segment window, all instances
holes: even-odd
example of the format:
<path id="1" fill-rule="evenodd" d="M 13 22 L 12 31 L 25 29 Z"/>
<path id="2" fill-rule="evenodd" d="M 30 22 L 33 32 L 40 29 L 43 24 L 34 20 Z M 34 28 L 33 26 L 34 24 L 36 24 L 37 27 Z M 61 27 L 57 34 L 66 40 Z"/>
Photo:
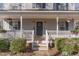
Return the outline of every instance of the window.
<path id="1" fill-rule="evenodd" d="M 46 4 L 44 3 L 34 3 L 33 6 L 33 8 L 45 8 L 46 6 Z"/>
<path id="2" fill-rule="evenodd" d="M 59 30 L 65 30 L 65 22 L 64 21 L 60 21 L 59 24 Z"/>
<path id="3" fill-rule="evenodd" d="M 54 6 L 55 10 L 68 10 L 68 3 L 54 3 Z"/>
<path id="4" fill-rule="evenodd" d="M 13 21 L 13 28 L 16 30 L 20 30 L 20 21 Z"/>
<path id="5" fill-rule="evenodd" d="M 79 28 L 79 19 L 77 22 L 76 20 L 75 28 Z"/>
<path id="6" fill-rule="evenodd" d="M 11 4 L 10 5 L 12 10 L 17 10 L 17 9 L 21 10 L 23 6 L 22 7 L 22 3 L 13 3 Z"/>
<path id="7" fill-rule="evenodd" d="M 69 23 L 66 21 L 60 20 L 58 26 L 59 24 L 59 30 L 69 30 Z"/>
<path id="8" fill-rule="evenodd" d="M 11 27 L 16 30 L 20 30 L 20 21 L 18 20 L 9 20 L 9 28 L 11 28 Z"/>
<path id="9" fill-rule="evenodd" d="M 2 3 L 0 3 L 0 10 L 3 10 L 4 6 L 4 4 Z"/>

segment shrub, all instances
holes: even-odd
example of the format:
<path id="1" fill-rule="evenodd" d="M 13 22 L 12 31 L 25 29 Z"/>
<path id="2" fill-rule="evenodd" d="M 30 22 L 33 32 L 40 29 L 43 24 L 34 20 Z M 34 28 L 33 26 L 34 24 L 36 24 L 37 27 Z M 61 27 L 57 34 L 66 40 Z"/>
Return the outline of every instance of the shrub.
<path id="1" fill-rule="evenodd" d="M 61 52 L 62 52 L 63 55 L 71 55 L 78 52 L 78 45 L 76 44 L 77 40 L 75 40 L 71 38 L 72 39 L 64 38 L 59 38 L 55 40 L 55 47 Z"/>
<path id="2" fill-rule="evenodd" d="M 71 30 L 72 33 L 77 34 L 79 33 L 79 28 L 75 28 L 77 29 Z"/>
<path id="3" fill-rule="evenodd" d="M 21 38 L 16 39 L 12 40 L 10 44 L 10 48 L 11 52 L 16 53 L 25 51 L 26 47 L 26 40 Z"/>
<path id="4" fill-rule="evenodd" d="M 75 45 L 64 45 L 64 47 L 62 49 L 62 53 L 64 52 L 68 53 L 66 55 L 73 55 L 71 54 L 75 53 L 76 49 L 75 51 Z M 66 54 L 63 54 L 64 55 Z"/>
<path id="5" fill-rule="evenodd" d="M 55 45 L 56 49 L 57 49 L 61 52 L 64 45 L 65 45 L 64 40 L 66 38 L 59 38 L 55 39 Z"/>
<path id="6" fill-rule="evenodd" d="M 10 44 L 8 39 L 0 39 L 0 51 L 4 51 L 9 50 L 9 48 Z"/>

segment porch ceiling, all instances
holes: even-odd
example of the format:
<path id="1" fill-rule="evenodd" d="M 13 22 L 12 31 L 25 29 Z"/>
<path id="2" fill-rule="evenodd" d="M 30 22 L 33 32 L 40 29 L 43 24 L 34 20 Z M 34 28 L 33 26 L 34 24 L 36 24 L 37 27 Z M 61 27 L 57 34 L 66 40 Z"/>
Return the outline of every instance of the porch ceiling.
<path id="1" fill-rule="evenodd" d="M 21 12 L 17 12 L 13 11 L 15 12 L 9 11 L 11 12 L 7 11 L 2 11 L 4 12 L 0 12 L 0 17 L 3 18 L 10 18 L 8 17 L 15 18 L 20 18 L 18 17 L 23 16 L 23 18 L 27 18 L 31 19 L 35 18 L 34 19 L 38 18 L 49 19 L 53 19 L 54 18 L 55 20 L 56 17 L 63 18 L 68 18 L 79 19 L 79 11 L 71 11 L 73 12 L 69 11 L 71 12 L 67 11 L 26 11 L 28 12 L 24 11 L 26 12 L 19 11 Z"/>

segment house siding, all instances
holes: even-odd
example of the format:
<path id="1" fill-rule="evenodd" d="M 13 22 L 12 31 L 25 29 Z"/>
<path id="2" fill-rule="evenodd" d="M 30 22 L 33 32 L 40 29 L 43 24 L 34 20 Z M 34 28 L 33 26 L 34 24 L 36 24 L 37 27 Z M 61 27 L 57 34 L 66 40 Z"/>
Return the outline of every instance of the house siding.
<path id="1" fill-rule="evenodd" d="M 32 9 L 36 9 L 38 8 L 33 8 L 33 4 L 35 3 L 4 3 L 6 4 L 1 5 L 4 7 L 2 8 L 1 6 L 0 10 L 12 10 L 14 5 L 15 7 L 16 5 L 16 11 L 17 9 L 20 10 L 20 6 L 21 7 L 21 10 Z M 44 3 L 46 4 L 45 9 L 51 10 L 49 9 L 54 10 L 55 10 L 56 6 L 53 4 L 57 4 L 55 3 Z M 68 8 L 67 6 L 68 10 L 74 10 L 78 9 L 78 7 L 76 8 L 74 7 L 78 6 L 74 3 L 68 3 Z M 21 4 L 21 6 L 19 5 L 20 4 Z M 63 4 L 65 4 L 64 2 Z M 39 9 L 41 9 L 40 7 Z"/>
<path id="2" fill-rule="evenodd" d="M 23 19 L 23 24 L 22 22 L 23 26 L 23 29 L 26 30 L 33 30 L 33 24 L 31 19 Z"/>

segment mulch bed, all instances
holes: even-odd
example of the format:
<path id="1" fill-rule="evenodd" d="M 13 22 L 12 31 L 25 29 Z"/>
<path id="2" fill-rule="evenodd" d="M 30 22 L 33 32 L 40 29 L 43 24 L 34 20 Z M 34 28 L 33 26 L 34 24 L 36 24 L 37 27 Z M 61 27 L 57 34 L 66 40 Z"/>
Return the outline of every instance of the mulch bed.
<path id="1" fill-rule="evenodd" d="M 19 53 L 15 54 L 10 52 L 0 52 L 0 56 L 54 56 L 58 54 L 59 53 L 55 48 L 51 48 L 53 49 L 45 50 L 35 51 L 29 50 L 23 53 Z"/>

